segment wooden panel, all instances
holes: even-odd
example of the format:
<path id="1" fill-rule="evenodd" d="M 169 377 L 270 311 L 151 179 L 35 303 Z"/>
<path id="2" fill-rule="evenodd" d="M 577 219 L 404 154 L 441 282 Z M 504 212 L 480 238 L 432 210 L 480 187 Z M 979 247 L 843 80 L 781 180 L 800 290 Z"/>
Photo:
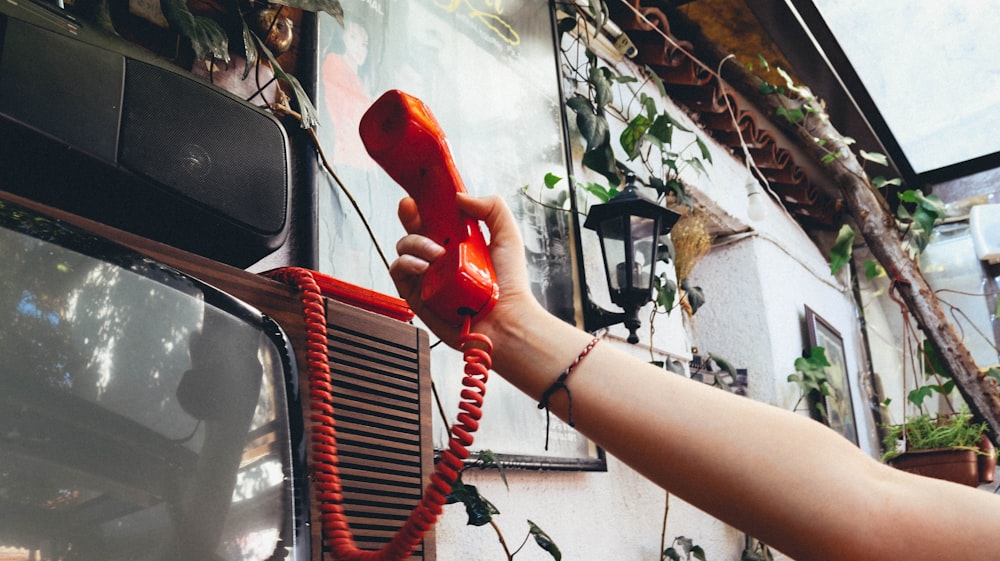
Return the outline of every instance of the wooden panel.
<path id="1" fill-rule="evenodd" d="M 334 403 L 341 476 L 345 492 L 345 510 L 359 546 L 376 549 L 388 541 L 419 502 L 431 463 L 413 454 L 414 450 L 432 451 L 431 433 L 430 384 L 428 372 L 429 348 L 426 333 L 400 322 L 384 318 L 328 299 L 327 304 L 328 347 L 334 387 Z M 423 546 L 414 552 L 413 559 L 433 559 L 433 541 L 426 538 Z"/>
<path id="2" fill-rule="evenodd" d="M 408 324 L 327 299 L 328 347 L 335 387 L 334 402 L 346 510 L 359 548 L 376 549 L 388 541 L 416 505 L 433 468 L 432 420 L 428 338 L 426 332 Z M 300 371 L 300 388 L 308 388 L 305 351 L 305 331 L 298 292 L 291 287 L 262 276 L 189 253 L 0 191 L 0 197 L 119 243 L 214 286 L 254 306 L 281 325 L 293 347 Z M 431 531 L 409 561 L 432 561 L 436 559 L 434 535 Z M 313 524 L 312 559 L 320 560 L 319 524 Z M 318 505 L 310 504 L 312 520 L 320 520 Z M 306 427 L 311 424 L 306 414 Z"/>

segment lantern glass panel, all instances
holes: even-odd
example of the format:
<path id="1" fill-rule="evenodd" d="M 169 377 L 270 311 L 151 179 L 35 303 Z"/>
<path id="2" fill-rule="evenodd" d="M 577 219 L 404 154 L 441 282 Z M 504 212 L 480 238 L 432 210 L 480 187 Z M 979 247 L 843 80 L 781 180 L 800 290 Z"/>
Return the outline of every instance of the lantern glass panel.
<path id="1" fill-rule="evenodd" d="M 651 279 L 652 267 L 654 260 L 652 253 L 653 246 L 652 242 L 657 220 L 648 217 L 630 216 L 631 243 L 633 254 L 633 267 L 630 286 L 637 290 L 649 290 Z"/>
<path id="2" fill-rule="evenodd" d="M 605 270 L 608 277 L 609 288 L 613 292 L 619 292 L 627 285 L 620 275 L 616 274 L 620 267 L 624 267 L 626 252 L 626 246 L 627 232 L 625 231 L 626 217 L 612 217 L 600 222 L 598 231 L 605 261 Z"/>

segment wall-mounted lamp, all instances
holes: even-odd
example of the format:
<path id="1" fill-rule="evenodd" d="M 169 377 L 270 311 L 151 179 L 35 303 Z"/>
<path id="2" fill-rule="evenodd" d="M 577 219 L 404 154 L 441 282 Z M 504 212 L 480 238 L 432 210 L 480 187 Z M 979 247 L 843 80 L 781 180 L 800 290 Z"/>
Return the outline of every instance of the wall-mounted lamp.
<path id="1" fill-rule="evenodd" d="M 624 309 L 624 313 L 614 313 L 600 310 L 593 324 L 587 327 L 591 330 L 623 322 L 630 333 L 628 343 L 638 343 L 636 332 L 641 324 L 638 318 L 638 310 L 651 300 L 660 236 L 667 234 L 679 218 L 679 214 L 657 204 L 640 193 L 635 185 L 635 176 L 631 173 L 626 176 L 626 188 L 607 203 L 592 206 L 583 227 L 596 231 L 600 240 L 606 276 L 612 302 Z"/>

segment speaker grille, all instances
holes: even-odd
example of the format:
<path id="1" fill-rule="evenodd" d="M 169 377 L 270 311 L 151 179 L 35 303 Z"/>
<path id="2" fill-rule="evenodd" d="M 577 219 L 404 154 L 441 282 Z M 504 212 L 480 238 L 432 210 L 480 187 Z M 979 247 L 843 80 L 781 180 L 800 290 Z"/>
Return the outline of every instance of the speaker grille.
<path id="1" fill-rule="evenodd" d="M 119 160 L 122 166 L 168 188 L 227 218 L 265 234 L 275 234 L 283 229 L 286 217 L 288 174 L 288 159 L 284 131 L 275 120 L 199 81 L 137 60 L 127 59 Z"/>
<path id="2" fill-rule="evenodd" d="M 327 325 L 329 360 L 334 389 L 333 395 L 339 455 L 339 466 L 344 492 L 344 509 L 359 548 L 377 549 L 387 543 L 420 501 L 425 474 L 420 450 L 429 450 L 429 412 L 421 398 L 421 375 L 422 359 L 416 331 L 385 328 L 406 325 L 358 310 L 327 299 Z M 427 559 L 424 542 L 413 554 L 413 559 Z"/>

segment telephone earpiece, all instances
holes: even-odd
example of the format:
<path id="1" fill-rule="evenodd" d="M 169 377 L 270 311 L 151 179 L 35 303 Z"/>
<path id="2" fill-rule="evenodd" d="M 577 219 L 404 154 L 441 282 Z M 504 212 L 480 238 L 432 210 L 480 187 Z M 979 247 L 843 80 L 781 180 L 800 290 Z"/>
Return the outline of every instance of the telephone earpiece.
<path id="1" fill-rule="evenodd" d="M 417 98 L 398 90 L 390 90 L 375 101 L 362 118 L 359 129 L 362 141 L 372 158 L 416 201 L 425 235 L 445 248 L 446 254 L 435 261 L 422 277 L 421 300 L 440 317 L 457 326 L 462 324 L 467 317 L 486 314 L 496 303 L 499 291 L 488 247 L 477 222 L 460 211 L 456 203 L 456 194 L 467 192 L 454 162 L 444 133 L 426 105 Z"/>

